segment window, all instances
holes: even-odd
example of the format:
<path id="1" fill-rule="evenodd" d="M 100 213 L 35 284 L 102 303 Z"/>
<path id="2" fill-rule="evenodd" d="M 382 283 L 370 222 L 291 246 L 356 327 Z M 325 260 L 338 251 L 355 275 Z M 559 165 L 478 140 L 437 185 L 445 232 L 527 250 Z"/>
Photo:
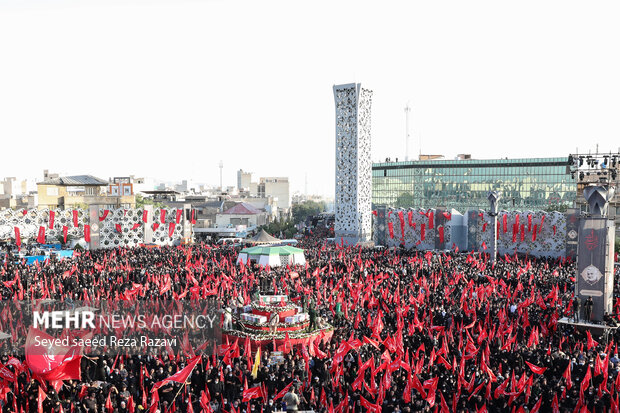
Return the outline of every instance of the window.
<path id="1" fill-rule="evenodd" d="M 130 196 L 132 194 L 132 190 L 131 185 L 127 184 L 128 185 L 123 185 L 123 195 L 126 196 Z"/>
<path id="2" fill-rule="evenodd" d="M 89 186 L 90 187 L 86 187 L 86 195 L 89 196 L 93 196 L 97 195 L 97 187 Z"/>
<path id="3" fill-rule="evenodd" d="M 118 185 L 114 185 L 110 187 L 110 194 L 113 196 L 118 196 L 119 194 Z"/>

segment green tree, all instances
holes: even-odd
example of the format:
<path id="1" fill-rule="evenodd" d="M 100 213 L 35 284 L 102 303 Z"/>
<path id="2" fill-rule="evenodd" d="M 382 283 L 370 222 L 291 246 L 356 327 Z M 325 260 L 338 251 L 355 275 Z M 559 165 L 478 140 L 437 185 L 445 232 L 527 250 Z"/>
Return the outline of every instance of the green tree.
<path id="1" fill-rule="evenodd" d="M 414 197 L 412 193 L 408 192 L 402 192 L 398 197 L 396 203 L 396 207 L 403 208 L 409 208 L 414 206 Z"/>
<path id="2" fill-rule="evenodd" d="M 305 221 L 307 217 L 316 215 L 324 211 L 325 211 L 325 203 L 321 201 L 322 202 L 316 202 L 310 200 L 302 203 L 294 204 L 292 208 L 293 223 L 299 223 Z"/>
<path id="3" fill-rule="evenodd" d="M 136 204 L 136 208 L 142 208 L 146 205 L 152 205 L 155 207 L 160 208 L 165 207 L 162 203 L 153 201 L 152 199 L 143 197 L 141 194 L 136 194 L 135 197 Z"/>
<path id="4" fill-rule="evenodd" d="M 568 205 L 564 203 L 565 204 L 550 204 L 546 206 L 546 207 L 542 209 L 547 212 L 552 212 L 556 211 L 559 212 L 566 212 L 568 208 Z"/>

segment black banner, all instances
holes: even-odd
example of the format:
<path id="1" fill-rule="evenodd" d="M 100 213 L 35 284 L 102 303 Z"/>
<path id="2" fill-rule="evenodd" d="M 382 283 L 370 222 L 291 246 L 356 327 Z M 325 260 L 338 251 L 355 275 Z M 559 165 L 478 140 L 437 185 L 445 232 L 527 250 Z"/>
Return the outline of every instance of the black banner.
<path id="1" fill-rule="evenodd" d="M 467 221 L 467 241 L 468 239 L 467 248 L 468 251 L 478 251 L 477 233 L 478 235 L 478 226 L 479 212 L 476 210 L 469 210 L 467 213 L 468 220 Z"/>
<path id="2" fill-rule="evenodd" d="M 586 321 L 601 321 L 605 312 L 612 312 L 613 275 L 610 278 L 607 274 L 613 272 L 613 260 L 610 267 L 608 260 L 609 246 L 609 235 L 608 219 L 604 217 L 590 217 L 579 220 L 577 273 L 576 280 L 576 288 L 582 303 L 582 315 Z M 591 316 L 588 318 L 588 305 L 587 300 L 591 297 L 592 301 Z"/>
<path id="3" fill-rule="evenodd" d="M 380 206 L 376 208 L 377 213 L 376 220 L 376 240 L 378 245 L 386 246 L 387 242 L 386 234 L 387 224 L 387 210 L 386 206 Z"/>

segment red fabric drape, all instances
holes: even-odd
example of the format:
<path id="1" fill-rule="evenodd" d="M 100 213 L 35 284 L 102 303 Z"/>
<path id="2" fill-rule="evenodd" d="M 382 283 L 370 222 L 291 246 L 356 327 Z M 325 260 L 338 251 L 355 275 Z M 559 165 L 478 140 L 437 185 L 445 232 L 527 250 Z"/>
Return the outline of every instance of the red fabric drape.
<path id="1" fill-rule="evenodd" d="M 429 230 L 433 229 L 434 227 L 434 212 L 432 211 L 430 211 L 428 217 L 428 226 Z"/>
<path id="2" fill-rule="evenodd" d="M 520 241 L 523 242 L 525 238 L 525 225 L 523 224 L 521 224 L 520 229 Z"/>
<path id="3" fill-rule="evenodd" d="M 119 233 L 122 233 L 122 228 L 120 224 L 115 224 L 116 231 Z"/>
<path id="4" fill-rule="evenodd" d="M 444 243 L 444 228 L 443 226 L 439 226 L 438 229 L 438 231 L 440 243 Z"/>
<path id="5" fill-rule="evenodd" d="M 175 227 L 175 223 L 171 222 L 170 224 L 169 222 L 168 234 L 169 232 L 169 237 L 173 237 L 172 236 L 174 232 Z"/>
<path id="6" fill-rule="evenodd" d="M 388 227 L 390 238 L 393 239 L 394 237 L 393 224 L 392 222 L 388 222 Z"/>
<path id="7" fill-rule="evenodd" d="M 535 224 L 533 229 L 532 236 L 532 241 L 534 242 L 536 241 L 537 229 L 537 225 Z"/>
<path id="8" fill-rule="evenodd" d="M 413 211 L 409 210 L 411 211 L 408 211 L 408 224 L 410 227 L 414 227 L 415 230 L 415 224 L 412 219 L 413 217 Z"/>
<path id="9" fill-rule="evenodd" d="M 556 235 L 556 227 L 557 226 L 553 225 L 553 234 Z"/>
<path id="10" fill-rule="evenodd" d="M 44 244 L 45 242 L 45 227 L 40 225 L 38 233 L 37 242 Z"/>
<path id="11" fill-rule="evenodd" d="M 132 227 L 132 230 L 135 230 L 139 228 L 140 226 L 140 224 L 139 223 L 135 223 Z"/>
<path id="12" fill-rule="evenodd" d="M 15 237 L 15 242 L 18 247 L 19 251 L 21 248 L 21 242 L 20 229 L 16 226 L 14 227 Z"/>
<path id="13" fill-rule="evenodd" d="M 63 236 L 63 243 L 66 244 L 67 242 L 68 228 L 67 226 L 63 226 L 62 228 Z"/>
<path id="14" fill-rule="evenodd" d="M 90 225 L 84 225 L 84 237 L 85 241 L 89 243 L 91 242 L 90 231 Z"/>
<path id="15" fill-rule="evenodd" d="M 502 225 L 503 233 L 506 233 L 507 231 L 507 218 L 508 218 L 507 214 L 504 214 L 502 218 Z"/>
<path id="16" fill-rule="evenodd" d="M 376 216 L 378 215 L 376 210 L 373 210 L 372 213 L 375 217 Z"/>
<path id="17" fill-rule="evenodd" d="M 148 217 L 148 211 L 146 210 L 144 210 L 142 214 L 142 219 L 144 223 L 147 223 Z"/>
<path id="18" fill-rule="evenodd" d="M 195 211 L 193 208 L 191 211 L 191 224 L 194 225 L 196 224 L 195 215 Z"/>
<path id="19" fill-rule="evenodd" d="M 532 218 L 531 214 L 529 214 L 527 215 L 528 223 L 528 232 L 531 232 L 532 224 Z"/>
<path id="20" fill-rule="evenodd" d="M 101 221 L 105 220 L 109 212 L 109 209 L 108 211 L 107 209 L 103 211 L 103 215 L 100 217 L 99 218 L 100 223 Z"/>
<path id="21" fill-rule="evenodd" d="M 179 224 L 183 213 L 183 210 L 181 209 L 177 209 L 176 212 L 176 224 Z"/>
<path id="22" fill-rule="evenodd" d="M 487 223 L 485 222 L 484 221 L 482 228 L 482 232 L 486 232 L 487 227 Z"/>
<path id="23" fill-rule="evenodd" d="M 160 223 L 165 223 L 166 217 L 166 211 L 165 209 L 161 209 L 160 212 Z"/>
<path id="24" fill-rule="evenodd" d="M 421 224 L 421 228 L 420 235 L 422 241 L 426 240 L 425 239 L 425 224 Z"/>
<path id="25" fill-rule="evenodd" d="M 539 228 L 539 234 L 542 230 L 542 229 L 545 219 L 545 215 L 543 215 L 541 219 L 541 220 L 538 230 Z"/>
<path id="26" fill-rule="evenodd" d="M 402 236 L 404 237 L 405 231 L 405 227 L 404 212 L 399 210 L 398 215 L 400 221 L 401 231 Z"/>
<path id="27" fill-rule="evenodd" d="M 77 210 L 73 210 L 72 212 L 73 222 L 74 227 L 77 228 L 79 227 L 78 216 L 78 212 Z"/>
<path id="28" fill-rule="evenodd" d="M 512 242 L 515 243 L 517 242 L 517 237 L 519 229 L 518 222 L 515 222 L 513 225 L 512 238 Z"/>
<path id="29" fill-rule="evenodd" d="M 54 227 L 55 211 L 49 211 L 49 229 L 53 229 Z"/>
<path id="30" fill-rule="evenodd" d="M 158 223 L 153 223 L 152 227 L 153 231 L 156 231 L 158 228 L 160 224 Z"/>
<path id="31" fill-rule="evenodd" d="M 498 220 L 497 225 L 497 230 L 496 228 L 497 232 L 496 232 L 498 239 L 500 234 L 501 228 L 501 224 Z"/>

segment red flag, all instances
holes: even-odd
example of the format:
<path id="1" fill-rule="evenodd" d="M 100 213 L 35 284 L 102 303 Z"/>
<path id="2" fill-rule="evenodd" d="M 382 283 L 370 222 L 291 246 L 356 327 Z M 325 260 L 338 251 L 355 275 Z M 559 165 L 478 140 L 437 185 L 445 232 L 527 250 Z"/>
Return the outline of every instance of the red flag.
<path id="1" fill-rule="evenodd" d="M 72 212 L 73 224 L 75 228 L 79 227 L 78 216 L 78 210 L 73 210 Z"/>
<path id="2" fill-rule="evenodd" d="M 599 344 L 599 343 L 594 340 L 593 339 L 589 330 L 587 330 L 587 349 L 589 350 L 593 347 Z"/>
<path id="3" fill-rule="evenodd" d="M 183 210 L 181 209 L 177 209 L 176 212 L 176 224 L 179 224 L 182 216 Z"/>
<path id="4" fill-rule="evenodd" d="M 129 413 L 135 413 L 135 403 L 133 399 L 133 396 L 130 396 L 129 400 L 127 402 L 127 409 Z"/>
<path id="5" fill-rule="evenodd" d="M 49 212 L 49 229 L 54 229 L 54 225 L 55 211 L 51 210 Z"/>
<path id="6" fill-rule="evenodd" d="M 115 228 L 117 232 L 122 234 L 122 228 L 120 224 L 115 224 Z"/>
<path id="7" fill-rule="evenodd" d="M 114 408 L 111 401 L 111 390 L 108 394 L 108 395 L 105 402 L 105 406 L 104 406 L 108 412 L 108 413 L 112 413 L 114 410 Z"/>
<path id="8" fill-rule="evenodd" d="M 34 328 L 30 328 L 26 339 L 25 348 L 26 361 L 32 372 L 43 379 L 51 381 L 75 379 L 80 381 L 80 367 L 81 357 L 78 346 L 69 348 L 61 346 L 43 346 L 42 341 L 49 340 L 46 342 L 53 342 L 54 338 L 44 332 Z M 35 337 L 39 337 L 38 346 Z"/>
<path id="9" fill-rule="evenodd" d="M 148 210 L 143 210 L 142 217 L 143 222 L 146 223 L 147 223 L 148 217 Z"/>
<path id="10" fill-rule="evenodd" d="M 263 397 L 263 392 L 261 386 L 257 386 L 250 388 L 246 389 L 243 391 L 243 395 L 242 402 L 246 402 L 250 400 L 255 398 L 259 398 Z"/>
<path id="11" fill-rule="evenodd" d="M 91 242 L 90 231 L 90 225 L 84 225 L 84 237 L 85 241 L 89 243 Z"/>
<path id="12" fill-rule="evenodd" d="M 539 367 L 531 363 L 526 361 L 526 363 L 534 373 L 539 375 L 544 373 L 545 372 L 547 368 L 545 367 Z"/>
<path id="13" fill-rule="evenodd" d="M 293 381 L 290 382 L 292 383 L 290 383 L 286 386 L 279 392 L 273 397 L 274 401 L 279 399 L 283 397 L 289 390 L 291 387 L 293 383 Z"/>
<path id="14" fill-rule="evenodd" d="M 68 227 L 63 225 L 62 229 L 63 235 L 63 243 L 66 244 L 67 242 L 68 231 Z"/>
<path id="15" fill-rule="evenodd" d="M 532 242 L 535 242 L 536 241 L 537 233 L 537 223 L 536 225 L 535 223 L 534 228 L 532 232 Z"/>
<path id="16" fill-rule="evenodd" d="M 438 227 L 438 231 L 440 243 L 444 243 L 444 229 L 443 225 Z"/>
<path id="17" fill-rule="evenodd" d="M 423 242 L 425 239 L 425 224 L 421 224 L 420 227 L 420 237 Z"/>
<path id="18" fill-rule="evenodd" d="M 19 251 L 21 248 L 21 242 L 20 229 L 16 226 L 14 227 L 15 237 L 15 242 L 18 247 Z"/>
<path id="19" fill-rule="evenodd" d="M 139 228 L 141 224 L 137 223 L 135 223 L 132 227 L 131 229 L 132 231 L 135 230 Z"/>
<path id="20" fill-rule="evenodd" d="M 388 227 L 390 238 L 393 239 L 394 237 L 393 223 L 392 222 L 388 222 Z"/>
<path id="21" fill-rule="evenodd" d="M 43 390 L 41 386 L 39 386 L 38 391 L 37 404 L 38 402 L 38 413 L 43 413 L 43 402 L 47 396 L 47 395 Z"/>
<path id="22" fill-rule="evenodd" d="M 166 215 L 166 210 L 162 208 L 160 211 L 160 223 L 165 223 Z"/>
<path id="23" fill-rule="evenodd" d="M 565 380 L 566 382 L 566 387 L 569 391 L 570 390 L 572 386 L 571 373 L 571 363 L 569 362 L 567 367 L 565 371 L 562 376 Z"/>
<path id="24" fill-rule="evenodd" d="M 507 231 L 507 214 L 504 214 L 502 217 L 502 227 L 503 233 L 506 233 Z"/>
<path id="25" fill-rule="evenodd" d="M 153 223 L 152 227 L 153 231 L 156 231 L 160 225 L 159 223 Z"/>
<path id="26" fill-rule="evenodd" d="M 45 227 L 41 226 L 39 228 L 37 240 L 40 244 L 44 244 L 45 242 Z"/>
<path id="27" fill-rule="evenodd" d="M 109 209 L 108 211 L 107 209 L 103 211 L 103 215 L 100 217 L 99 218 L 100 223 L 101 221 L 105 220 L 109 212 Z"/>
<path id="28" fill-rule="evenodd" d="M 187 366 L 183 369 L 174 374 L 168 378 L 154 384 L 153 389 L 152 387 L 152 392 L 156 390 L 172 381 L 179 383 L 185 383 L 187 379 L 193 370 L 197 363 L 201 360 L 201 356 L 196 356 L 194 359 L 190 360 Z"/>
<path id="29" fill-rule="evenodd" d="M 487 248 L 487 246 L 485 242 L 483 240 L 482 245 L 483 250 L 486 250 Z"/>

